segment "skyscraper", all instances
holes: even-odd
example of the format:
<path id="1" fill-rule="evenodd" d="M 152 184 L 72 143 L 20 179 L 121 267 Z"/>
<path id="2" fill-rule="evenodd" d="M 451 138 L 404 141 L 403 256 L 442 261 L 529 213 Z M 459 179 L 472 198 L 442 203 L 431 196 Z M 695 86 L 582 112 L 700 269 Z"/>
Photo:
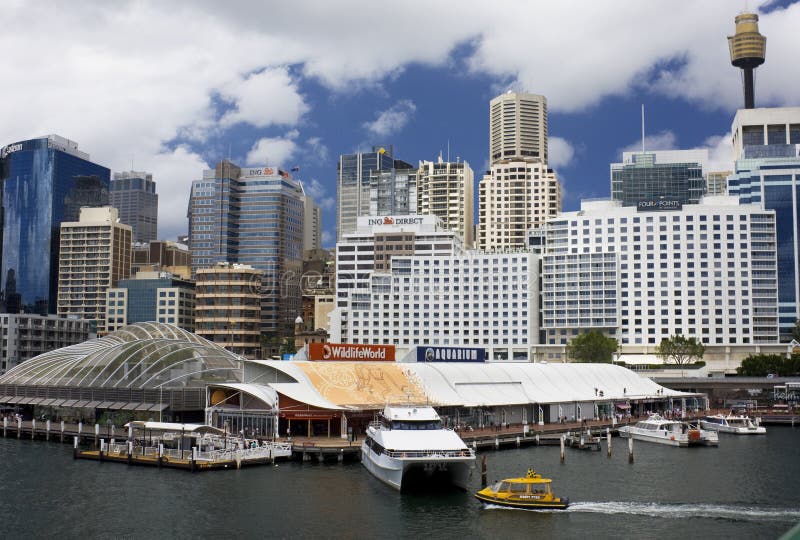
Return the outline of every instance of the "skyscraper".
<path id="1" fill-rule="evenodd" d="M 118 222 L 118 210 L 109 206 L 98 208 L 82 208 L 78 222 L 65 222 L 61 224 L 58 284 L 58 315 L 94 321 L 98 332 L 105 333 L 106 306 L 106 293 L 109 288 L 116 287 L 120 280 L 130 277 L 132 233 L 131 227 Z"/>
<path id="2" fill-rule="evenodd" d="M 493 164 L 490 170 L 479 183 L 479 209 L 478 248 L 487 251 L 499 251 L 511 249 L 524 249 L 527 245 L 527 230 L 543 225 L 545 221 L 556 216 L 562 209 L 562 191 L 555 172 L 539 160 L 521 160 L 503 161 Z"/>
<path id="3" fill-rule="evenodd" d="M 493 164 L 501 160 L 522 159 L 532 159 L 544 163 L 548 162 L 547 119 L 547 102 L 544 96 L 527 93 L 508 92 L 491 99 L 489 111 L 490 162 Z"/>
<path id="4" fill-rule="evenodd" d="M 314 202 L 313 198 L 307 195 L 304 189 L 303 194 L 304 211 L 303 234 L 303 251 L 316 250 L 321 249 L 322 227 L 322 219 L 321 208 Z"/>
<path id="5" fill-rule="evenodd" d="M 473 171 L 467 162 L 444 162 L 440 156 L 437 162 L 424 161 L 420 163 L 417 182 L 417 214 L 435 215 L 439 217 L 446 228 L 459 233 L 464 240 L 465 247 L 471 249 L 474 245 L 474 175 Z"/>
<path id="6" fill-rule="evenodd" d="M 91 162 L 88 154 L 79 151 L 77 143 L 55 135 L 8 144 L 1 150 L 3 191 L 2 200 L 4 218 L 2 240 L 2 287 L 8 297 L 10 280 L 14 286 L 13 300 L 22 312 L 55 314 L 58 274 L 59 226 L 66 221 L 77 221 L 80 206 L 107 204 L 107 194 L 110 170 Z"/>
<path id="7" fill-rule="evenodd" d="M 393 150 L 391 146 L 387 148 L 373 147 L 371 152 L 340 155 L 337 167 L 337 241 L 342 239 L 343 235 L 356 232 L 358 216 L 389 214 L 398 215 L 416 212 L 416 170 L 408 163 L 393 158 Z"/>
<path id="8" fill-rule="evenodd" d="M 241 168 L 226 160 L 217 164 L 214 170 L 204 171 L 203 179 L 192 182 L 188 214 L 193 273 L 221 262 L 249 265 L 263 273 L 262 279 L 261 328 L 264 333 L 285 336 L 292 335 L 294 322 L 300 310 L 299 280 L 302 266 L 304 223 L 304 195 L 300 184 L 283 171 L 268 167 L 253 167 Z"/>
<path id="9" fill-rule="evenodd" d="M 741 109 L 736 112 L 732 127 L 733 146 L 735 162 L 735 171 L 728 179 L 728 194 L 738 195 L 740 203 L 757 203 L 765 210 L 774 210 L 776 223 L 775 228 L 777 256 L 777 267 L 779 324 L 782 341 L 790 341 L 792 329 L 796 320 L 800 319 L 800 151 L 800 107 L 778 108 Z M 754 260 L 752 270 L 754 275 L 762 276 L 764 271 Z M 754 311 L 758 314 L 762 309 L 755 305 Z"/>
<path id="10" fill-rule="evenodd" d="M 681 204 L 698 204 L 705 191 L 704 167 L 708 160 L 708 152 L 705 148 L 696 150 L 678 150 L 631 153 L 623 153 L 623 162 L 611 164 L 611 187 L 612 199 L 622 201 L 622 206 L 635 206 L 641 202 L 652 201 L 676 201 Z"/>
<path id="11" fill-rule="evenodd" d="M 152 178 L 152 173 L 131 171 L 114 173 L 110 186 L 110 204 L 118 209 L 121 223 L 132 226 L 134 243 L 147 243 L 157 239 L 158 197 L 156 193 L 156 185 Z"/>

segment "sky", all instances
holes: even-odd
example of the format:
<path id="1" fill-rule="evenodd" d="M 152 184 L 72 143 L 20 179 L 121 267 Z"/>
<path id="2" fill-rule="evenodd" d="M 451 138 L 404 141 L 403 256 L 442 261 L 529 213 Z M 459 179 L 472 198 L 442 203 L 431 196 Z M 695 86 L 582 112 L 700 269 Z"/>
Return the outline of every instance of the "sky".
<path id="1" fill-rule="evenodd" d="M 132 170 L 152 172 L 159 192 L 159 238 L 172 239 L 186 233 L 189 186 L 219 160 L 229 157 L 239 165 L 299 167 L 295 175 L 323 209 L 323 245 L 330 248 L 335 240 L 336 163 L 338 155 L 392 144 L 396 158 L 413 163 L 449 156 L 470 162 L 478 181 L 488 166 L 488 105 L 491 98 L 510 89 L 548 97 L 550 161 L 564 188 L 563 211 L 578 210 L 581 198 L 609 197 L 609 164 L 621 159 L 621 151 L 641 147 L 641 104 L 645 106 L 647 149 L 710 148 L 712 169 L 731 169 L 729 132 L 734 113 L 743 102 L 740 71 L 730 65 L 726 36 L 734 34 L 734 17 L 746 8 L 760 14 L 760 32 L 767 37 L 767 60 L 756 72 L 756 106 L 800 106 L 800 69 L 796 63 L 800 40 L 800 3 L 791 1 L 685 0 L 518 0 L 408 0 L 400 3 L 362 0 L 269 2 L 251 0 L 83 1 L 78 2 L 7 0 L 3 2 L 0 65 L 0 145 L 54 133 L 76 141 L 93 160 L 115 171 Z"/>

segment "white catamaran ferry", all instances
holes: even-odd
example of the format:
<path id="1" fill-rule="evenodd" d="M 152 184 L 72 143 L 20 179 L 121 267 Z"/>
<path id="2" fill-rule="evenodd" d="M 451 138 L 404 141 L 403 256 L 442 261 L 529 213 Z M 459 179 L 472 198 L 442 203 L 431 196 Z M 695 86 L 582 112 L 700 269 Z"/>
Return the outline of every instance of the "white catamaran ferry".
<path id="1" fill-rule="evenodd" d="M 728 414 L 730 415 L 716 414 L 718 415 L 707 416 L 699 422 L 703 429 L 708 430 L 736 434 L 766 434 L 766 428 L 755 424 L 748 415 L 742 415 Z"/>
<path id="2" fill-rule="evenodd" d="M 453 430 L 443 428 L 440 418 L 433 408 L 428 406 L 387 406 L 378 417 L 378 421 L 372 422 L 368 428 L 365 440 L 362 444 L 362 464 L 378 479 L 399 490 L 409 481 L 418 480 L 425 481 L 434 478 L 466 490 L 475 459 L 475 454 Z"/>
<path id="3" fill-rule="evenodd" d="M 718 434 L 713 431 L 708 431 L 681 421 L 666 419 L 655 413 L 647 419 L 632 425 L 624 426 L 619 428 L 619 435 L 624 438 L 631 438 L 644 441 L 682 447 L 703 445 L 712 446 L 718 445 Z"/>

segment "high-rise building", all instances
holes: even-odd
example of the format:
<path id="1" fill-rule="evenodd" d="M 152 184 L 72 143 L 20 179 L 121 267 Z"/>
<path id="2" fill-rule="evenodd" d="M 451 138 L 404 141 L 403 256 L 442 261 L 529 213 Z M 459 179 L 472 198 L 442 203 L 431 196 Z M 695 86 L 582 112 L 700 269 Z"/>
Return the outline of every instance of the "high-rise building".
<path id="1" fill-rule="evenodd" d="M 119 280 L 130 277 L 132 232 L 130 226 L 118 223 L 118 211 L 114 207 L 81 208 L 79 221 L 61 223 L 60 238 L 57 311 L 59 315 L 95 321 L 98 333 L 105 333 L 106 293 L 109 288 L 117 286 Z"/>
<path id="2" fill-rule="evenodd" d="M 489 118 L 490 162 L 493 164 L 501 160 L 534 160 L 544 163 L 548 163 L 548 149 L 547 102 L 544 96 L 526 93 L 509 92 L 498 96 L 490 101 Z"/>
<path id="3" fill-rule="evenodd" d="M 194 333 L 195 299 L 195 283 L 172 275 L 166 272 L 139 271 L 134 278 L 120 280 L 117 286 L 108 289 L 106 297 L 106 332 L 112 332 L 134 323 L 152 321 L 175 325 Z"/>
<path id="4" fill-rule="evenodd" d="M 545 164 L 535 160 L 505 160 L 493 164 L 490 171 L 479 183 L 479 205 L 478 248 L 487 251 L 496 251 L 514 249 L 524 249 L 527 244 L 527 233 L 529 229 L 539 227 L 548 219 L 554 217 L 561 211 L 562 203 L 561 186 L 554 171 Z"/>
<path id="5" fill-rule="evenodd" d="M 635 206 L 643 202 L 668 201 L 674 204 L 698 204 L 705 192 L 704 166 L 708 161 L 708 150 L 698 150 L 625 153 L 622 163 L 613 163 L 610 167 L 612 199 L 621 201 L 623 206 Z"/>
<path id="6" fill-rule="evenodd" d="M 727 191 L 727 179 L 733 171 L 713 171 L 706 174 L 706 182 L 705 195 L 715 196 L 720 195 L 725 195 Z"/>
<path id="7" fill-rule="evenodd" d="M 144 243 L 157 240 L 158 196 L 156 192 L 156 183 L 152 180 L 152 174 L 144 172 L 131 171 L 114 173 L 110 186 L 110 204 L 119 210 L 120 222 L 131 226 L 133 230 L 133 242 Z"/>
<path id="8" fill-rule="evenodd" d="M 739 197 L 741 203 L 757 203 L 762 209 L 774 211 L 776 215 L 778 304 L 781 339 L 789 342 L 796 319 L 800 319 L 800 107 L 780 108 L 741 109 L 736 112 L 732 127 L 733 148 L 735 161 L 735 171 L 728 179 L 728 193 Z"/>
<path id="9" fill-rule="evenodd" d="M 303 231 L 303 251 L 316 250 L 321 250 L 322 226 L 322 217 L 321 208 L 314 202 L 313 198 L 307 195 L 304 190 L 303 199 L 304 210 Z"/>
<path id="10" fill-rule="evenodd" d="M 549 221 L 544 228 L 546 238 L 541 275 L 543 344 L 566 344 L 580 332 L 598 329 L 617 339 L 623 350 L 652 353 L 662 339 L 675 335 L 694 337 L 707 346 L 721 349 L 734 346 L 777 343 L 778 339 L 775 233 L 775 211 L 765 211 L 755 204 L 740 205 L 734 197 L 705 197 L 700 204 L 690 204 L 674 209 L 624 207 L 617 201 L 582 201 L 581 211 L 564 213 Z"/>
<path id="11" fill-rule="evenodd" d="M 421 162 L 418 170 L 417 187 L 417 213 L 435 215 L 440 218 L 445 228 L 457 232 L 464 240 L 465 247 L 470 250 L 474 245 L 474 172 L 466 161 L 446 162 L 440 156 L 436 163 L 428 161 Z"/>
<path id="12" fill-rule="evenodd" d="M 195 314 L 195 333 L 233 352 L 251 358 L 259 358 L 261 347 L 261 320 L 262 287 L 261 280 L 263 272 L 247 265 L 223 263 L 198 269 L 196 275 Z"/>
<path id="13" fill-rule="evenodd" d="M 106 205 L 110 170 L 90 161 L 89 155 L 79 150 L 77 143 L 55 135 L 8 144 L 1 151 L 3 228 L 2 237 L 2 268 L 0 276 L 6 303 L 25 313 L 55 314 L 57 304 L 59 229 L 62 222 L 78 221 L 80 206 Z"/>
<path id="14" fill-rule="evenodd" d="M 371 152 L 364 152 L 340 155 L 337 167 L 337 241 L 356 230 L 358 216 L 394 215 L 412 213 L 416 212 L 416 171 L 410 164 L 393 158 L 393 148 L 373 147 Z"/>
<path id="15" fill-rule="evenodd" d="M 166 240 L 156 240 L 145 244 L 134 244 L 132 250 L 132 260 L 131 277 L 135 276 L 139 271 L 147 271 L 166 272 L 177 275 L 185 279 L 191 279 L 191 253 L 186 245 Z"/>
<path id="16" fill-rule="evenodd" d="M 249 265 L 262 273 L 261 329 L 264 333 L 282 336 L 293 336 L 295 319 L 300 311 L 299 281 L 302 265 L 304 226 L 304 195 L 301 186 L 286 173 L 276 168 L 264 167 L 241 168 L 226 160 L 218 163 L 214 170 L 205 171 L 203 179 L 192 182 L 189 210 L 190 243 L 193 273 L 221 262 Z"/>

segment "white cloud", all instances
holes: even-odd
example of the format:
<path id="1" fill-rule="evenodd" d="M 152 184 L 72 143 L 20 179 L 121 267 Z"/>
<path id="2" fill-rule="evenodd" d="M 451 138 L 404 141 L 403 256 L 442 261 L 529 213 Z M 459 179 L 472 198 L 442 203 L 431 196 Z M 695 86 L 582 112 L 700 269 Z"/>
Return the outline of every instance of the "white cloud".
<path id="1" fill-rule="evenodd" d="M 272 68 L 229 83 L 221 92 L 224 97 L 234 103 L 234 108 L 226 112 L 220 120 L 221 127 L 228 127 L 240 122 L 248 123 L 256 127 L 263 127 L 275 124 L 295 125 L 309 109 L 298 91 L 296 82 L 292 80 L 286 67 Z"/>
<path id="2" fill-rule="evenodd" d="M 295 140 L 299 134 L 296 130 L 292 130 L 283 137 L 267 137 L 259 139 L 253 146 L 246 156 L 246 163 L 249 165 L 264 165 L 285 166 L 296 151 L 298 146 Z"/>
<path id="3" fill-rule="evenodd" d="M 328 196 L 326 188 L 320 181 L 313 177 L 310 181 L 303 181 L 303 186 L 306 193 L 313 198 L 316 204 L 325 210 L 331 210 L 335 205 L 335 198 Z"/>
<path id="4" fill-rule="evenodd" d="M 548 139 L 548 164 L 554 168 L 565 167 L 569 166 L 572 162 L 575 155 L 575 150 L 572 144 L 564 138 L 551 136 Z"/>
<path id="5" fill-rule="evenodd" d="M 391 135 L 400 131 L 409 121 L 416 109 L 415 104 L 410 100 L 400 100 L 388 109 L 379 113 L 374 121 L 370 122 L 365 122 L 362 126 L 375 136 L 382 137 Z"/>
<path id="6" fill-rule="evenodd" d="M 711 136 L 706 139 L 702 146 L 708 148 L 709 152 L 708 172 L 721 171 L 732 171 L 734 166 L 733 159 L 732 141 L 729 134 L 717 136 Z"/>
<path id="7" fill-rule="evenodd" d="M 335 240 L 335 235 L 331 231 L 325 230 L 322 233 L 321 243 L 323 247 L 333 247 Z"/>
<path id="8" fill-rule="evenodd" d="M 645 151 L 666 150 L 677 149 L 677 137 L 671 130 L 665 130 L 655 134 L 645 134 Z M 622 152 L 641 152 L 642 147 L 641 138 L 639 140 L 631 143 L 626 146 L 620 151 L 620 156 Z"/>

